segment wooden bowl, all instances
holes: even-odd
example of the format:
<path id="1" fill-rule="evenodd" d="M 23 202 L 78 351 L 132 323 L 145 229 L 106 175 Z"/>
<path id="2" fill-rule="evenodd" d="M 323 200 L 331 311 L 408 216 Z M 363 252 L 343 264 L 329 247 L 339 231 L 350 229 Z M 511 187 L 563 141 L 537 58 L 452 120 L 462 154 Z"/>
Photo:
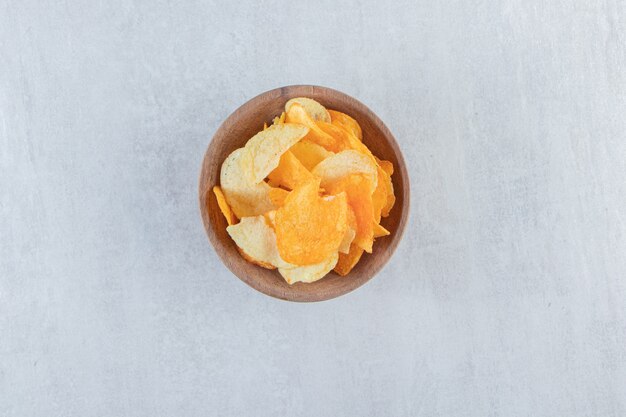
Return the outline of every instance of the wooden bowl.
<path id="1" fill-rule="evenodd" d="M 263 293 L 280 299 L 302 302 L 327 300 L 350 292 L 370 280 L 389 260 L 402 237 L 409 213 L 409 180 L 404 160 L 394 137 L 381 120 L 367 107 L 352 97 L 333 89 L 317 86 L 295 85 L 275 89 L 261 94 L 242 105 L 224 121 L 215 134 L 207 150 L 203 161 L 199 185 L 200 208 L 204 225 L 209 238 L 217 253 L 226 266 L 245 283 Z M 238 252 L 235 244 L 226 231 L 227 223 L 219 209 L 211 188 L 219 183 L 221 164 L 231 152 L 244 145 L 255 134 L 262 129 L 264 122 L 270 123 L 275 116 L 280 115 L 289 99 L 300 96 L 315 99 L 327 108 L 344 112 L 357 120 L 363 130 L 363 141 L 379 159 L 392 161 L 395 169 L 392 179 L 396 197 L 396 202 L 388 217 L 383 219 L 381 224 L 392 234 L 376 240 L 372 254 L 364 253 L 359 263 L 347 276 L 342 277 L 332 272 L 317 282 L 288 285 L 276 270 L 267 270 L 245 261 Z"/>

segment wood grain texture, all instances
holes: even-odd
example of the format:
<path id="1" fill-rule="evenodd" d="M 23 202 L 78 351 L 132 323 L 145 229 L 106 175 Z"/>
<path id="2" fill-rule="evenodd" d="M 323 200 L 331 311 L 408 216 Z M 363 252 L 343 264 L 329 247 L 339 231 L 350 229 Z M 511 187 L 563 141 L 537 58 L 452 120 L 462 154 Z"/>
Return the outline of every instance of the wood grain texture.
<path id="1" fill-rule="evenodd" d="M 238 277 L 248 285 L 268 295 L 284 300 L 307 302 L 327 300 L 347 293 L 359 287 L 375 276 L 390 259 L 402 236 L 409 214 L 409 178 L 402 154 L 394 137 L 381 120 L 367 107 L 352 97 L 332 89 L 318 86 L 294 85 L 267 91 L 252 99 L 240 107 L 226 119 L 216 132 L 206 152 L 202 166 L 199 184 L 199 199 L 203 222 L 210 241 L 224 264 Z M 264 122 L 270 123 L 273 118 L 281 113 L 287 100 L 301 96 L 313 98 L 328 108 L 341 111 L 355 118 L 363 129 L 363 141 L 377 157 L 393 162 L 395 170 L 392 179 L 395 189 L 396 203 L 389 216 L 380 223 L 391 232 L 390 236 L 377 239 L 372 254 L 364 254 L 357 266 L 344 278 L 332 272 L 321 280 L 310 284 L 300 283 L 289 286 L 277 271 L 263 269 L 244 260 L 238 252 L 235 244 L 226 231 L 226 222 L 218 207 L 217 202 L 212 192 L 212 186 L 219 184 L 220 165 L 232 151 L 242 146 L 256 133 L 261 130 Z"/>

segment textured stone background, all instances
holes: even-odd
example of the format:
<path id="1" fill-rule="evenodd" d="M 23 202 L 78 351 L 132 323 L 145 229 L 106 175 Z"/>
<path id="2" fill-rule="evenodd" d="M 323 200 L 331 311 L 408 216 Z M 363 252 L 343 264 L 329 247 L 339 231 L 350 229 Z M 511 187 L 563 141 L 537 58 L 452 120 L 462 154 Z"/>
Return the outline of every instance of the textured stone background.
<path id="1" fill-rule="evenodd" d="M 0 1 L 0 416 L 324 416 L 328 415 L 461 416 L 626 416 L 626 4 L 620 0 L 388 1 L 247 2 L 151 1 Z M 370 284 L 340 299 L 309 306 L 273 300 L 246 287 L 223 267 L 206 240 L 197 205 L 197 178 L 203 153 L 218 124 L 240 104 L 264 90 L 295 83 L 313 83 L 337 88 L 362 100 L 381 116 L 398 138 L 410 167 L 413 201 L 409 229 L 391 264 Z"/>

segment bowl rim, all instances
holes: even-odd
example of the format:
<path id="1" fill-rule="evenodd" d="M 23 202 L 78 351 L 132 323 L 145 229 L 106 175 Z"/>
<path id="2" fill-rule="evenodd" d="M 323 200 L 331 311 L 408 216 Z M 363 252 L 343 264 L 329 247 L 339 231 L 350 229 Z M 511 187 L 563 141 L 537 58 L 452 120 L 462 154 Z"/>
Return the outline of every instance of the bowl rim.
<path id="1" fill-rule="evenodd" d="M 312 84 L 294 84 L 267 90 L 249 99 L 235 109 L 222 121 L 213 134 L 202 159 L 198 184 L 200 216 L 206 233 L 213 248 L 222 262 L 230 272 L 250 287 L 268 296 L 282 300 L 297 302 L 316 302 L 328 300 L 347 294 L 364 285 L 381 272 L 391 259 L 403 237 L 409 219 L 410 207 L 410 180 L 403 154 L 397 141 L 392 133 L 382 120 L 367 106 L 353 97 L 336 89 Z M 231 124 L 233 119 L 243 110 L 269 99 L 291 94 L 295 90 L 305 90 L 299 96 L 307 96 L 306 91 L 324 91 L 334 94 L 352 106 L 358 107 L 362 114 L 378 127 L 385 137 L 398 163 L 398 167 L 394 173 L 402 176 L 403 188 L 403 197 L 400 216 L 396 230 L 389 245 L 384 252 L 378 253 L 385 258 L 368 271 L 365 276 L 350 281 L 350 285 L 345 285 L 338 291 L 328 291 L 315 293 L 314 295 L 308 294 L 302 297 L 295 297 L 280 291 L 272 286 L 263 285 L 259 280 L 246 274 L 241 274 L 236 271 L 231 261 L 222 250 L 223 243 L 218 238 L 212 223 L 205 214 L 208 210 L 206 202 L 206 195 L 215 184 L 209 184 L 205 177 L 205 167 L 214 150 L 217 145 L 215 139 L 222 130 Z"/>

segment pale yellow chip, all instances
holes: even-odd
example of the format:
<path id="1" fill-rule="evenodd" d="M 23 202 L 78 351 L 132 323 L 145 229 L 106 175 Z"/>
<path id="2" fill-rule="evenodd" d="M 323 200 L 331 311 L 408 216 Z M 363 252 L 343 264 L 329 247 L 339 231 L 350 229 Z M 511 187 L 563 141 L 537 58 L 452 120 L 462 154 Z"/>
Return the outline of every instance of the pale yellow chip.
<path id="1" fill-rule="evenodd" d="M 237 245 L 237 249 L 241 256 L 247 261 L 263 268 L 273 270 L 277 268 L 273 265 L 269 263 L 261 261 L 252 257 L 246 253 L 243 249 L 238 246 Z"/>
<path id="2" fill-rule="evenodd" d="M 327 150 L 333 152 L 338 152 L 345 149 L 344 143 L 338 143 L 337 139 L 332 136 L 321 129 L 317 122 L 307 113 L 303 106 L 298 103 L 293 103 L 286 114 L 286 122 L 303 125 L 309 128 L 309 132 L 306 137 L 306 139 L 323 146 Z"/>
<path id="3" fill-rule="evenodd" d="M 266 182 L 255 183 L 250 172 L 250 158 L 247 149 L 243 148 L 239 148 L 229 155 L 224 162 L 221 169 L 220 178 L 220 185 L 226 199 L 233 212 L 238 218 L 256 216 L 264 213 L 275 208 L 269 196 L 269 191 L 271 188 Z"/>
<path id="4" fill-rule="evenodd" d="M 302 139 L 290 148 L 290 150 L 299 161 L 310 171 L 318 164 L 325 159 L 335 154 L 327 150 L 319 144 L 310 141 L 306 139 Z"/>
<path id="5" fill-rule="evenodd" d="M 284 267 L 289 268 L 296 266 L 284 262 L 279 255 L 274 231 L 267 221 L 264 215 L 241 218 L 239 224 L 228 226 L 226 230 L 237 245 L 247 256 L 258 263 L 267 264 L 280 268 Z"/>
<path id="6" fill-rule="evenodd" d="M 288 284 L 293 284 L 297 282 L 311 283 L 321 279 L 335 267 L 338 261 L 338 253 L 334 253 L 327 259 L 317 264 L 296 267 L 292 268 L 286 267 L 280 267 L 278 270 Z"/>
<path id="7" fill-rule="evenodd" d="M 377 181 L 377 165 L 373 159 L 366 155 L 354 150 L 345 150 L 329 157 L 320 162 L 312 171 L 313 174 L 321 178 L 321 187 L 328 188 L 334 183 L 351 174 L 362 174 L 366 176 L 370 179 L 372 186 L 372 192 L 376 189 Z"/>
<path id="8" fill-rule="evenodd" d="M 308 133 L 309 129 L 303 125 L 282 123 L 284 124 L 273 124 L 266 129 L 258 133 L 249 140 L 245 146 L 250 155 L 252 166 L 248 168 L 252 174 L 252 178 L 255 183 L 261 183 L 268 175 L 268 174 L 278 166 L 281 156 Z"/>
<path id="9" fill-rule="evenodd" d="M 331 122 L 331 116 L 325 107 L 318 102 L 312 99 L 304 97 L 299 97 L 288 100 L 285 106 L 285 111 L 288 112 L 291 107 L 295 102 L 301 105 L 313 120 L 317 121 L 321 121 L 329 123 Z"/>
<path id="10" fill-rule="evenodd" d="M 353 227 L 349 227 L 346 229 L 346 233 L 339 247 L 338 252 L 346 254 L 350 251 L 350 246 L 354 240 L 354 239 L 356 235 L 356 231 Z"/>

